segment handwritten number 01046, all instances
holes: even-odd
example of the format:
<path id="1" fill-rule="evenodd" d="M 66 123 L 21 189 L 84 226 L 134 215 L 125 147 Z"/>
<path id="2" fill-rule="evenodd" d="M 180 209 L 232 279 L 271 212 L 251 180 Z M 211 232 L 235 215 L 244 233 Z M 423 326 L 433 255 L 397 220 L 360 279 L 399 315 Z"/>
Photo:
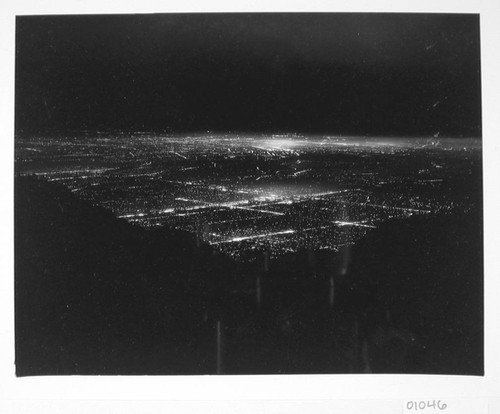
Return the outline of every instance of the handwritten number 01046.
<path id="1" fill-rule="evenodd" d="M 407 410 L 416 410 L 414 411 L 423 410 L 429 408 L 435 409 L 444 410 L 447 408 L 447 404 L 443 402 L 440 401 L 442 400 L 433 400 L 431 401 L 407 401 L 406 406 Z"/>

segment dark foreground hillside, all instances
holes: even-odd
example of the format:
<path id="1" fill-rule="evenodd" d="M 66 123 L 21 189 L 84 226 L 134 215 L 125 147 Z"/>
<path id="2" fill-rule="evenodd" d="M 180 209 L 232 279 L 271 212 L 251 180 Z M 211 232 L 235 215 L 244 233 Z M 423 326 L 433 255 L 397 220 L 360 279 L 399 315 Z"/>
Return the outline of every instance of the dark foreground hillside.
<path id="1" fill-rule="evenodd" d="M 251 264 L 239 264 L 201 244 L 188 234 L 167 229 L 147 231 L 116 218 L 112 213 L 80 200 L 64 187 L 31 177 L 19 177 L 15 184 L 15 227 L 16 375 L 75 374 L 180 374 L 351 373 L 372 372 L 466 374 L 483 374 L 482 255 L 481 217 L 477 212 L 461 216 L 416 217 L 406 221 L 388 223 L 371 233 L 354 248 L 334 254 L 330 252 L 300 252 L 266 264 L 264 257 Z"/>
<path id="2" fill-rule="evenodd" d="M 348 293 L 345 297 L 345 306 L 355 312 L 360 312 L 365 335 L 376 343 L 372 348 L 373 363 L 371 368 L 375 371 L 399 371 L 398 351 L 405 336 L 385 341 L 382 332 L 397 328 L 399 332 L 411 333 L 411 340 L 415 345 L 405 362 L 409 371 L 442 374 L 483 374 L 483 260 L 482 219 L 478 211 L 461 215 L 429 217 L 416 217 L 403 221 L 389 222 L 369 235 L 354 248 L 349 275 Z"/>
<path id="3" fill-rule="evenodd" d="M 204 355 L 194 349 L 200 314 L 216 312 L 224 295 L 220 293 L 229 283 L 223 281 L 230 274 L 228 260 L 203 248 L 196 248 L 194 240 L 186 233 L 169 231 L 146 231 L 114 217 L 112 213 L 79 200 L 66 188 L 33 178 L 21 178 L 16 181 L 15 207 L 16 329 L 16 365 L 18 375 L 88 373 L 139 373 L 159 367 L 168 366 L 172 372 L 196 372 L 204 367 Z M 166 361 L 158 360 L 156 347 L 161 345 Z M 203 285 L 210 270 L 211 284 Z"/>

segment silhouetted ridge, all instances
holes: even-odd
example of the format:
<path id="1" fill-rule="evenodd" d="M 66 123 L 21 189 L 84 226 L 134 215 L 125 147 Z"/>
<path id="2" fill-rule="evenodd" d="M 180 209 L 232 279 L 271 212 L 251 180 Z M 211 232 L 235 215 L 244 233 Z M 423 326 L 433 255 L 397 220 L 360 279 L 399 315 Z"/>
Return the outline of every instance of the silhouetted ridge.
<path id="1" fill-rule="evenodd" d="M 190 328 L 197 327 L 195 320 L 211 302 L 210 309 L 213 314 L 223 297 L 222 280 L 229 274 L 230 260 L 221 256 L 213 256 L 211 250 L 204 246 L 197 248 L 192 236 L 184 232 L 165 229 L 147 231 L 117 218 L 110 212 L 79 199 L 63 186 L 32 177 L 19 177 L 15 183 L 16 352 L 17 375 L 41 374 L 147 372 L 148 366 L 157 363 L 159 368 L 163 362 L 154 359 L 156 350 L 149 348 L 161 345 L 174 361 L 171 369 L 174 374 L 176 369 L 175 359 L 183 360 L 181 353 L 190 351 L 185 343 Z M 206 288 L 203 278 L 209 270 L 218 269 L 210 282 L 220 290 Z M 192 362 L 177 362 L 185 373 L 198 368 L 194 357 Z M 167 349 L 174 346 L 182 350 Z"/>
<path id="2" fill-rule="evenodd" d="M 413 348 L 405 362 L 409 371 L 449 374 L 483 374 L 483 262 L 481 217 L 479 209 L 466 214 L 427 216 L 416 216 L 409 219 L 388 222 L 370 233 L 353 248 L 348 278 L 345 283 L 346 293 L 342 301 L 345 306 L 360 314 L 368 337 L 379 336 L 380 347 L 372 353 L 378 353 L 377 367 L 371 366 L 377 373 L 393 366 L 396 372 L 402 368 L 392 365 L 396 357 L 388 348 L 388 344 L 380 339 L 381 329 L 410 333 Z"/>

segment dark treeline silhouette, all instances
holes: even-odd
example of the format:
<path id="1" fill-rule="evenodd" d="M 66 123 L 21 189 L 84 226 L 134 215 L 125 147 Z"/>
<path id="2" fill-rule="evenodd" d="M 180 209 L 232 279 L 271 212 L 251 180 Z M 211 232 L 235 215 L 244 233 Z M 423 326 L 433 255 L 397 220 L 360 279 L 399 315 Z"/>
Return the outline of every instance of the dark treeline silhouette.
<path id="1" fill-rule="evenodd" d="M 147 230 L 118 219 L 110 212 L 79 199 L 65 187 L 34 177 L 17 177 L 15 183 L 15 263 L 16 371 L 18 376 L 56 374 L 211 374 L 395 372 L 402 373 L 483 374 L 482 239 L 479 211 L 459 215 L 419 216 L 407 220 L 388 222 L 370 233 L 354 247 L 334 252 L 305 250 L 272 261 L 265 251 L 252 263 L 238 263 L 198 242 L 194 235 L 166 228 Z"/>

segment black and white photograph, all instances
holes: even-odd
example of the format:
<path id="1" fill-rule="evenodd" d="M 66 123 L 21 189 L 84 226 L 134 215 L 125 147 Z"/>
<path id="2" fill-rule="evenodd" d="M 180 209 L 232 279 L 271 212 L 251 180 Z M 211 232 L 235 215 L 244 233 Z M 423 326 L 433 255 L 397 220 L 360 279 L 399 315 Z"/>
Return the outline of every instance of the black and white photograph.
<path id="1" fill-rule="evenodd" d="M 483 223 L 483 166 L 480 17 L 472 13 L 419 13 L 247 12 L 243 13 L 187 13 L 18 15 L 15 24 L 14 229 L 15 370 L 16 376 L 101 375 L 425 374 L 484 376 Z"/>

